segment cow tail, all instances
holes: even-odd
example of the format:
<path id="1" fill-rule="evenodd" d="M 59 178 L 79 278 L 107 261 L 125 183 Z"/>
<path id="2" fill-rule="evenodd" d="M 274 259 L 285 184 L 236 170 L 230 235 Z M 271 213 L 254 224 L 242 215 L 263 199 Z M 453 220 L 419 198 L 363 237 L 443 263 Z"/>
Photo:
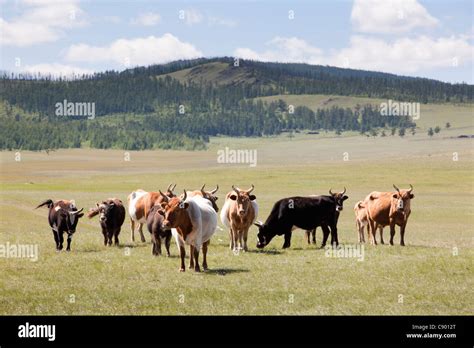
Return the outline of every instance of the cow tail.
<path id="1" fill-rule="evenodd" d="M 46 205 L 49 209 L 50 208 L 53 206 L 53 201 L 51 199 L 47 199 L 49 200 L 46 200 L 37 206 L 35 209 L 39 208 Z"/>

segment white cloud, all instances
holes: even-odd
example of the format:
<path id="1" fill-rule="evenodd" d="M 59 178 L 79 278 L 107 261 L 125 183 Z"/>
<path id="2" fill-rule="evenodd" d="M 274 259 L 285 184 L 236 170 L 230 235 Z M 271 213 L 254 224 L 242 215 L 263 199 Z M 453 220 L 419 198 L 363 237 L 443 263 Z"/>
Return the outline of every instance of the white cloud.
<path id="1" fill-rule="evenodd" d="M 79 44 L 70 46 L 66 52 L 65 58 L 69 61 L 94 63 L 106 61 L 117 63 L 125 67 L 143 65 L 147 65 L 164 63 L 179 59 L 189 59 L 201 57 L 203 56 L 202 52 L 195 48 L 192 44 L 181 41 L 170 33 L 167 33 L 160 37 L 151 36 L 143 38 L 125 39 L 118 39 L 106 46 L 92 46 L 85 44 Z"/>
<path id="2" fill-rule="evenodd" d="M 396 33 L 409 32 L 416 28 L 428 27 L 432 27 L 438 24 L 438 20 L 429 14 L 425 8 L 415 0 L 355 0 L 352 10 L 351 19 L 353 25 L 357 31 L 367 33 Z"/>
<path id="3" fill-rule="evenodd" d="M 233 54 L 237 57 L 247 59 L 265 61 L 294 62 L 303 62 L 313 64 L 322 64 L 323 60 L 322 52 L 319 48 L 312 46 L 304 40 L 294 37 L 287 38 L 283 37 L 276 37 L 265 44 L 270 48 L 260 53 L 247 48 L 237 48 Z"/>
<path id="4" fill-rule="evenodd" d="M 201 23 L 203 21 L 204 17 L 198 10 L 194 9 L 187 9 L 185 10 L 181 10 L 179 14 L 179 19 L 184 19 L 186 24 L 192 26 L 192 25 Z"/>
<path id="5" fill-rule="evenodd" d="M 71 78 L 75 76 L 79 76 L 83 74 L 93 74 L 94 72 L 93 70 L 80 68 L 68 65 L 58 64 L 57 62 L 52 64 L 45 64 L 27 65 L 20 71 L 28 72 L 34 74 L 39 73 L 44 76 L 50 75 L 56 78 L 59 77 L 67 78 Z"/>
<path id="6" fill-rule="evenodd" d="M 160 21 L 161 17 L 158 13 L 148 12 L 147 13 L 143 13 L 136 17 L 131 20 L 131 23 L 137 25 L 149 26 L 153 26 L 157 25 Z"/>
<path id="7" fill-rule="evenodd" d="M 79 6 L 77 0 L 54 1 L 52 0 L 24 0 L 21 2 L 22 10 L 22 14 L 8 21 L 0 17 L 0 44 L 5 45 L 25 47 L 36 44 L 55 41 L 64 35 L 65 30 L 84 25 L 86 22 L 82 19 L 84 12 Z"/>
<path id="8" fill-rule="evenodd" d="M 267 44 L 270 48 L 260 53 L 248 48 L 239 48 L 235 50 L 234 55 L 239 58 L 263 61 L 298 62 L 336 66 L 348 68 L 361 69 L 394 73 L 412 73 L 437 68 L 451 68 L 472 63 L 474 48 L 466 38 L 453 36 L 444 38 L 432 39 L 426 36 L 419 36 L 415 38 L 402 38 L 389 42 L 376 38 L 361 36 L 353 36 L 348 47 L 330 52 L 324 52 L 320 49 L 309 44 L 305 41 L 294 37 L 290 38 L 276 37 Z"/>

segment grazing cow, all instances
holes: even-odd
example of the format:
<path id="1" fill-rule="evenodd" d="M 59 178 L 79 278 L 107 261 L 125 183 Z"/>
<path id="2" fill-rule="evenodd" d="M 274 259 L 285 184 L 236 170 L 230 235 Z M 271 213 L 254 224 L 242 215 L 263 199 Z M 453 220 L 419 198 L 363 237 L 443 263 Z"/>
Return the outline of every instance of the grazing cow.
<path id="1" fill-rule="evenodd" d="M 163 227 L 169 229 L 171 228 L 180 252 L 181 264 L 180 269 L 181 273 L 185 271 L 185 266 L 184 262 L 185 256 L 185 244 L 190 245 L 190 269 L 193 268 L 196 272 L 200 272 L 199 260 L 199 252 L 202 246 L 203 252 L 203 269 L 208 270 L 207 259 L 207 254 L 208 246 L 217 226 L 217 214 L 210 201 L 198 195 L 189 199 L 185 190 L 183 197 L 173 197 L 167 202 L 161 203 L 163 209 L 159 212 L 164 216 Z"/>
<path id="2" fill-rule="evenodd" d="M 166 229 L 162 226 L 164 218 L 160 211 L 162 209 L 161 205 L 156 205 L 151 208 L 148 214 L 147 219 L 147 228 L 151 235 L 152 241 L 152 254 L 159 257 L 162 253 L 161 242 L 164 241 L 165 246 L 168 258 L 170 255 L 170 243 L 172 234 L 170 229 Z M 163 201 L 168 201 L 167 196 Z"/>
<path id="3" fill-rule="evenodd" d="M 242 190 L 234 186 L 232 186 L 233 191 L 231 191 L 226 195 L 226 199 L 220 215 L 221 221 L 223 224 L 229 228 L 230 244 L 230 249 L 236 251 L 241 250 L 248 251 L 247 241 L 248 237 L 248 231 L 251 226 L 256 220 L 258 213 L 258 205 L 256 201 L 256 196 L 250 193 L 254 190 L 254 185 L 251 185 L 251 188 L 247 190 Z"/>
<path id="4" fill-rule="evenodd" d="M 283 248 L 290 248 L 292 229 L 299 228 L 306 230 L 311 230 L 320 226 L 323 230 L 323 240 L 321 248 L 325 246 L 329 235 L 331 232 L 331 245 L 338 244 L 337 225 L 339 214 L 343 209 L 343 202 L 349 197 L 345 195 L 346 189 L 342 192 L 336 194 L 329 190 L 330 196 L 291 197 L 282 199 L 276 202 L 273 207 L 269 216 L 264 224 L 256 221 L 255 225 L 259 228 L 257 248 L 262 248 L 269 244 L 273 237 L 277 235 L 284 235 L 284 241 Z"/>
<path id="5" fill-rule="evenodd" d="M 147 222 L 146 219 L 148 213 L 154 205 L 159 204 L 163 201 L 163 197 L 166 196 L 171 198 L 175 196 L 173 191 L 176 185 L 170 184 L 167 189 L 167 191 L 164 195 L 161 191 L 157 192 L 147 192 L 143 190 L 139 189 L 131 193 L 128 197 L 128 209 L 130 218 L 131 234 L 131 241 L 134 242 L 135 240 L 134 231 L 135 233 L 135 223 L 139 223 L 138 229 L 142 242 L 146 241 L 142 230 L 143 224 Z"/>
<path id="6" fill-rule="evenodd" d="M 215 211 L 218 212 L 219 210 L 218 206 L 217 206 L 216 202 L 218 198 L 215 194 L 219 188 L 218 184 L 215 189 L 211 191 L 204 191 L 205 185 L 205 183 L 201 188 L 200 190 L 191 191 L 187 191 L 187 194 L 190 198 L 195 196 L 198 195 L 210 201 Z"/>
<path id="7" fill-rule="evenodd" d="M 118 237 L 125 219 L 125 209 L 123 205 L 122 201 L 116 198 L 110 198 L 108 199 L 101 202 L 103 203 L 96 203 L 96 207 L 90 209 L 87 215 L 89 219 L 97 215 L 99 215 L 100 224 L 104 238 L 104 246 L 112 246 L 112 238 L 114 238 L 114 245 L 117 246 L 119 245 L 119 241 Z"/>
<path id="8" fill-rule="evenodd" d="M 371 241 L 370 233 L 368 225 L 369 225 L 369 221 L 366 207 L 363 201 L 360 201 L 355 204 L 354 209 L 355 214 L 356 218 L 356 224 L 358 235 L 358 243 L 365 243 L 364 230 L 367 225 L 367 232 L 368 240 Z M 377 225 L 380 235 L 381 243 L 384 244 L 383 235 L 383 226 Z"/>
<path id="9" fill-rule="evenodd" d="M 395 233 L 395 225 L 400 226 L 400 245 L 405 246 L 404 238 L 406 225 L 411 212 L 410 203 L 414 197 L 412 184 L 408 190 L 400 190 L 394 184 L 393 186 L 397 192 L 373 192 L 368 195 L 364 201 L 364 205 L 366 205 L 368 214 L 369 226 L 371 234 L 371 242 L 376 245 L 375 235 L 377 225 L 384 227 L 386 226 L 390 226 L 390 244 L 393 245 L 393 240 Z"/>
<path id="10" fill-rule="evenodd" d="M 37 206 L 36 209 L 43 206 L 47 206 L 49 209 L 48 220 L 53 232 L 57 252 L 63 249 L 63 242 L 64 240 L 63 235 L 65 231 L 67 234 L 67 246 L 66 251 L 70 251 L 72 236 L 75 232 L 79 220 L 84 214 L 82 213 L 83 207 L 78 211 L 73 200 L 60 200 L 53 202 L 50 198 Z"/>

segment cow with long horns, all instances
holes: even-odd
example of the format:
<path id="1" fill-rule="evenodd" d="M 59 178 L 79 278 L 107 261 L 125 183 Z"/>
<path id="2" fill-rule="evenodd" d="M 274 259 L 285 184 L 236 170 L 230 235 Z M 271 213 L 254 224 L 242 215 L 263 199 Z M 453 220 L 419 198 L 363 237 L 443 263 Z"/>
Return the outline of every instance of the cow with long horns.
<path id="1" fill-rule="evenodd" d="M 143 226 L 146 222 L 147 216 L 152 207 L 157 204 L 159 205 L 163 201 L 163 197 L 166 196 L 170 198 L 176 195 L 172 192 L 177 185 L 170 184 L 167 189 L 166 193 L 158 192 L 149 192 L 139 189 L 131 193 L 127 198 L 128 204 L 128 211 L 130 219 L 131 235 L 131 241 L 135 242 L 135 224 L 138 223 L 138 229 L 142 242 L 146 241 L 142 230 Z"/>
<path id="2" fill-rule="evenodd" d="M 77 210 L 74 200 L 60 200 L 53 202 L 50 198 L 37 206 L 36 209 L 43 206 L 47 206 L 49 208 L 48 221 L 52 229 L 57 251 L 63 250 L 64 233 L 67 233 L 67 246 L 66 251 L 70 251 L 72 237 L 75 232 L 79 220 L 84 214 L 82 213 L 83 209 Z"/>
<path id="3" fill-rule="evenodd" d="M 404 238 L 407 221 L 411 213 L 411 201 L 414 197 L 412 184 L 409 189 L 404 189 L 400 190 L 397 186 L 393 185 L 395 192 L 372 192 L 364 199 L 364 204 L 367 208 L 369 223 L 369 227 L 371 234 L 371 243 L 376 245 L 375 235 L 377 226 L 385 227 L 386 226 L 390 226 L 390 244 L 393 245 L 393 240 L 395 233 L 395 225 L 400 226 L 400 245 L 404 246 L 405 244 Z"/>
<path id="4" fill-rule="evenodd" d="M 226 196 L 225 202 L 220 215 L 221 221 L 225 226 L 229 228 L 230 245 L 230 249 L 234 251 L 245 250 L 243 251 L 248 251 L 247 241 L 249 228 L 256 220 L 258 213 L 258 206 L 255 195 L 251 194 L 254 189 L 253 183 L 248 190 L 242 190 L 239 188 L 232 185 L 232 190 Z"/>

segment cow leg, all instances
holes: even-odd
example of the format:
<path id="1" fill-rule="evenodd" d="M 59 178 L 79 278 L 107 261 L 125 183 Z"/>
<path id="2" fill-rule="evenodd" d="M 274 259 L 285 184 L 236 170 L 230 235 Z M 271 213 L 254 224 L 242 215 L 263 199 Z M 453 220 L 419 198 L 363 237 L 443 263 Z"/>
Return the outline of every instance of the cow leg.
<path id="1" fill-rule="evenodd" d="M 396 223 L 392 222 L 390 224 L 390 245 L 394 246 L 393 240 L 395 233 L 395 224 Z"/>
<path id="2" fill-rule="evenodd" d="M 234 250 L 234 233 L 231 226 L 229 229 L 229 234 L 230 244 L 229 246 L 231 250 Z"/>
<path id="3" fill-rule="evenodd" d="M 284 243 L 282 248 L 285 249 L 290 247 L 291 245 L 291 238 L 292 234 L 291 230 L 284 234 Z"/>
<path id="4" fill-rule="evenodd" d="M 72 239 L 72 234 L 68 234 L 67 241 L 67 246 L 66 251 L 70 251 L 71 250 L 70 247 Z"/>
<path id="5" fill-rule="evenodd" d="M 372 245 L 377 245 L 376 236 L 376 225 L 375 221 L 369 220 L 369 224 L 368 227 L 370 232 L 367 233 L 370 233 L 370 241 Z"/>
<path id="6" fill-rule="evenodd" d="M 55 230 L 51 230 L 53 231 L 53 235 L 55 242 L 56 250 L 59 251 L 59 239 L 56 231 Z"/>
<path id="7" fill-rule="evenodd" d="M 238 232 L 239 236 L 239 250 L 243 250 L 244 249 L 243 246 L 243 238 L 244 232 L 243 230 L 239 230 Z"/>
<path id="8" fill-rule="evenodd" d="M 64 232 L 62 231 L 58 231 L 59 244 L 59 248 L 57 249 L 62 250 L 63 248 L 63 244 L 64 240 L 63 235 Z"/>
<path id="9" fill-rule="evenodd" d="M 193 245 L 190 245 L 190 262 L 189 267 L 190 269 L 194 268 L 195 264 L 194 266 L 194 258 L 195 260 L 194 253 L 194 249 L 195 249 Z"/>
<path id="10" fill-rule="evenodd" d="M 312 244 L 316 244 L 316 230 L 318 228 L 313 229 L 311 233 L 312 233 Z"/>
<path id="11" fill-rule="evenodd" d="M 210 240 L 208 241 L 203 243 L 202 249 L 203 251 L 203 269 L 204 271 L 208 270 L 207 260 L 207 256 L 208 246 L 210 242 Z"/>
<path id="12" fill-rule="evenodd" d="M 131 233 L 131 241 L 134 242 L 135 240 L 134 234 L 135 228 L 135 221 L 132 219 L 130 219 Z"/>
<path id="13" fill-rule="evenodd" d="M 322 225 L 321 227 L 323 231 L 323 240 L 320 248 L 324 248 L 326 246 L 327 240 L 329 236 L 330 232 L 329 227 L 326 225 Z"/>
<path id="14" fill-rule="evenodd" d="M 248 229 L 244 229 L 243 234 L 243 242 L 244 242 L 243 246 L 243 250 L 247 252 L 248 250 L 247 242 L 248 238 Z"/>
<path id="15" fill-rule="evenodd" d="M 201 272 L 199 264 L 199 249 L 195 247 L 193 247 L 194 256 L 195 262 L 195 266 L 194 268 L 195 272 Z M 193 258 L 193 255 L 191 255 L 191 258 Z"/>
<path id="16" fill-rule="evenodd" d="M 401 246 L 405 246 L 404 238 L 406 223 L 405 223 L 400 226 L 400 244 Z"/>
<path id="17" fill-rule="evenodd" d="M 234 227 L 232 228 L 233 236 L 233 251 L 238 251 L 239 249 L 239 237 L 240 231 Z"/>
<path id="18" fill-rule="evenodd" d="M 140 237 L 142 242 L 146 242 L 142 229 L 143 229 L 143 225 L 141 222 L 139 225 L 139 230 L 138 228 L 140 235 Z"/>
<path id="19" fill-rule="evenodd" d="M 170 257 L 170 246 L 171 238 L 171 234 L 169 235 L 167 235 L 165 241 L 165 246 L 167 253 L 167 257 Z"/>
<path id="20" fill-rule="evenodd" d="M 114 246 L 119 246 L 119 239 L 118 237 L 120 233 L 121 229 L 119 228 L 115 231 L 114 236 Z"/>
<path id="21" fill-rule="evenodd" d="M 379 230 L 380 234 L 380 240 L 381 244 L 386 244 L 384 243 L 383 234 L 383 229 L 379 224 L 376 228 Z"/>
<path id="22" fill-rule="evenodd" d="M 156 249 L 157 255 L 161 256 L 162 252 L 161 241 L 161 237 L 159 236 L 157 236 L 156 241 Z"/>
<path id="23" fill-rule="evenodd" d="M 339 244 L 338 241 L 338 236 L 337 227 L 334 223 L 334 225 L 330 227 L 331 231 L 331 246 L 335 247 L 334 246 L 335 244 L 336 248 Z"/>
<path id="24" fill-rule="evenodd" d="M 185 272 L 185 254 L 186 254 L 184 245 L 179 245 L 180 255 L 181 261 L 181 265 L 179 271 L 181 272 Z"/>

